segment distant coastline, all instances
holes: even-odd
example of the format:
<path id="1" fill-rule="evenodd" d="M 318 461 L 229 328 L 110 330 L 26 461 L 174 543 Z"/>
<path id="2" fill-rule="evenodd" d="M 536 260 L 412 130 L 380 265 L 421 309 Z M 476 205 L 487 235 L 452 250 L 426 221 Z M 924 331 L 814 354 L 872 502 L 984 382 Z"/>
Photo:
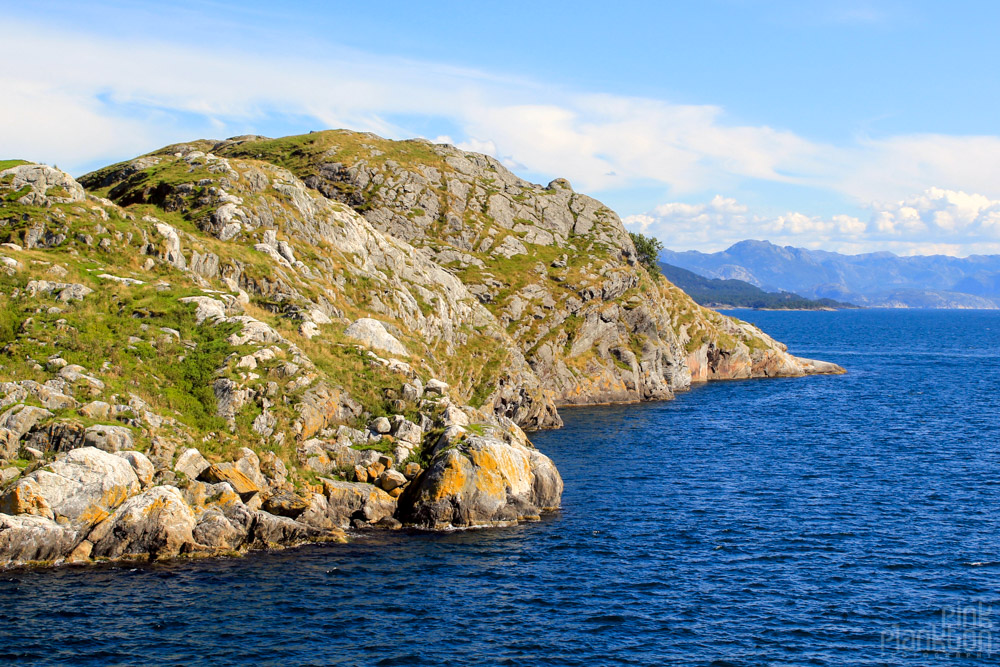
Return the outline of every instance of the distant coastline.
<path id="1" fill-rule="evenodd" d="M 841 302 L 830 299 L 810 299 L 789 291 L 769 292 L 743 280 L 732 278 L 723 279 L 707 277 L 680 267 L 660 262 L 659 267 L 664 276 L 687 293 L 700 305 L 717 310 L 743 308 L 758 310 L 832 310 L 860 307 L 853 304 Z"/>
<path id="2" fill-rule="evenodd" d="M 735 244 L 723 251 L 712 253 L 665 250 L 658 255 L 661 262 L 694 276 L 683 278 L 711 290 L 709 298 L 716 302 L 728 302 L 732 297 L 726 292 L 719 294 L 720 289 L 739 289 L 739 295 L 751 295 L 755 289 L 763 294 L 790 293 L 806 300 L 825 300 L 871 308 L 996 309 L 1000 304 L 1000 255 L 975 255 L 963 258 L 940 255 L 916 256 L 899 256 L 886 252 L 851 255 L 787 246 L 781 247 L 767 241 L 746 240 Z M 699 296 L 676 280 L 670 278 L 698 300 Z M 737 305 L 754 305 L 743 300 L 734 300 Z M 827 303 L 834 308 L 849 306 Z"/>

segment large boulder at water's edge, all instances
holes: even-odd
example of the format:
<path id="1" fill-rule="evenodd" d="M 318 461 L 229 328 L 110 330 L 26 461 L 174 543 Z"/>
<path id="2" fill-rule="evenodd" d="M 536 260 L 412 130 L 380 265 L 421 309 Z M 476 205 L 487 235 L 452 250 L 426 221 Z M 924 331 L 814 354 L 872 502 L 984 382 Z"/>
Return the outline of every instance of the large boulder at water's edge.
<path id="1" fill-rule="evenodd" d="M 129 497 L 140 491 L 140 482 L 128 460 L 93 447 L 85 447 L 70 451 L 44 468 L 35 471 L 19 480 L 0 497 L 0 512 L 7 514 L 31 514 L 53 519 L 66 519 L 75 525 L 93 525 L 103 520 Z"/>
<path id="2" fill-rule="evenodd" d="M 38 516 L 28 515 L 10 516 L 0 513 L 0 567 L 38 561 L 51 561 L 63 557 L 72 550 L 77 540 L 78 534 L 74 528 L 57 523 L 53 520 Z"/>
<path id="3" fill-rule="evenodd" d="M 506 443 L 493 437 L 471 436 L 453 444 L 441 447 L 427 470 L 410 485 L 400 500 L 400 518 L 406 523 L 431 528 L 486 526 L 506 525 L 524 519 L 535 519 L 542 511 L 558 508 L 563 488 L 561 477 L 550 459 L 536 450 L 518 442 Z"/>
<path id="4" fill-rule="evenodd" d="M 114 514 L 95 528 L 88 538 L 93 544 L 93 557 L 120 558 L 126 556 L 159 558 L 172 557 L 180 554 L 183 548 L 193 545 L 193 531 L 197 523 L 194 515 L 178 489 L 168 486 L 157 486 L 129 499 L 116 510 Z"/>

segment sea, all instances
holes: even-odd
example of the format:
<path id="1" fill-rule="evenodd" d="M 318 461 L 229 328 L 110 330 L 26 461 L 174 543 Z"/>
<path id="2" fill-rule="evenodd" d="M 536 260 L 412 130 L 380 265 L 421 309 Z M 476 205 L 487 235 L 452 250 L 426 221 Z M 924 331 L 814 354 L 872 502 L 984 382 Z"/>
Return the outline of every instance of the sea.
<path id="1" fill-rule="evenodd" d="M 314 545 L 242 558 L 0 571 L 0 660 L 11 664 L 344 665 L 969 665 L 1000 664 L 1000 311 L 855 310 L 832 312 L 740 312 L 729 313 L 760 325 L 797 355 L 837 362 L 847 375 L 720 382 L 699 385 L 667 402 L 563 410 L 565 428 L 531 434 L 535 444 L 556 461 L 566 484 L 562 511 L 514 528 L 434 533 L 405 532 L 362 534 L 346 545 Z"/>

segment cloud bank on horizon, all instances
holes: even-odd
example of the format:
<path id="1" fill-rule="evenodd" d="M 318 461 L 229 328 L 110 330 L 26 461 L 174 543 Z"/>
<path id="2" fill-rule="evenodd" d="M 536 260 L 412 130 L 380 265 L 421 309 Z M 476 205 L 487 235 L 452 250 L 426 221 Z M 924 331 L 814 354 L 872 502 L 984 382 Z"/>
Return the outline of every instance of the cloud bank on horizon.
<path id="1" fill-rule="evenodd" d="M 696 204 L 670 203 L 659 206 L 650 213 L 627 216 L 624 221 L 634 231 L 654 235 L 664 228 L 669 229 L 676 248 L 720 250 L 718 239 L 765 239 L 780 245 L 796 245 L 813 249 L 835 250 L 847 254 L 870 252 L 875 249 L 892 251 L 902 255 L 935 254 L 962 256 L 973 254 L 1000 254 L 1000 202 L 981 195 L 930 187 L 922 194 L 892 203 L 872 203 L 870 215 L 865 219 L 849 215 L 835 215 L 827 218 L 794 212 L 773 216 L 756 214 L 736 200 L 717 195 L 707 203 Z"/>
<path id="2" fill-rule="evenodd" d="M 21 157 L 55 163 L 75 174 L 175 142 L 207 136 L 219 138 L 245 133 L 282 134 L 337 127 L 369 131 L 393 138 L 423 136 L 496 156 L 521 175 L 539 178 L 568 177 L 576 189 L 605 199 L 620 212 L 629 228 L 660 237 L 670 249 L 718 250 L 746 238 L 763 238 L 777 243 L 850 252 L 890 250 L 903 254 L 1000 253 L 1000 136 L 910 131 L 873 138 L 860 134 L 845 141 L 819 140 L 793 130 L 734 120 L 719 104 L 679 103 L 643 95 L 585 90 L 555 81 L 343 48 L 325 48 L 321 57 L 297 55 L 282 49 L 116 36 L 13 18 L 0 25 L 6 51 L 31 53 L 30 66 L 6 67 L 0 74 L 4 103 L 0 107 L 0 158 Z M 823 205 L 788 211 L 785 201 L 807 204 L 812 192 Z M 744 204 L 746 192 L 763 193 Z"/>

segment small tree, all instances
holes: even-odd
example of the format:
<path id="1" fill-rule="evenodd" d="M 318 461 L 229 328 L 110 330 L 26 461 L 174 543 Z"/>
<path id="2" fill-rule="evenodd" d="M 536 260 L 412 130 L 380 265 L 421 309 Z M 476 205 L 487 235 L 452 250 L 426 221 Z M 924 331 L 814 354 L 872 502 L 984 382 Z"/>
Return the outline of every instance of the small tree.
<path id="1" fill-rule="evenodd" d="M 663 243 L 656 238 L 651 236 L 648 237 L 640 233 L 629 232 L 629 233 L 637 252 L 638 260 L 646 269 L 652 277 L 657 278 L 660 274 L 660 269 L 658 263 L 658 253 L 664 249 Z"/>

